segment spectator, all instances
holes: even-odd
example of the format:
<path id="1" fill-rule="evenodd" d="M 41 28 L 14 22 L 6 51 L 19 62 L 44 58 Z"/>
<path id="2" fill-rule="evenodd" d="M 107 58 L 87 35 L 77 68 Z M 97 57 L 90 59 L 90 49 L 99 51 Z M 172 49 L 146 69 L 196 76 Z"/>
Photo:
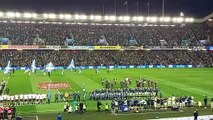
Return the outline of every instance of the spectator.
<path id="1" fill-rule="evenodd" d="M 16 116 L 16 120 L 22 120 L 22 118 L 18 112 L 18 115 Z"/>
<path id="2" fill-rule="evenodd" d="M 79 113 L 82 114 L 83 114 L 83 103 L 81 101 L 79 104 Z"/>
<path id="3" fill-rule="evenodd" d="M 97 108 L 98 112 L 100 112 L 102 104 L 100 101 L 97 101 Z"/>
<path id="4" fill-rule="evenodd" d="M 57 116 L 57 120 L 62 120 L 62 115 L 59 113 Z"/>
<path id="5" fill-rule="evenodd" d="M 206 109 L 207 108 L 207 104 L 208 100 L 207 96 L 204 96 L 204 108 Z"/>
<path id="6" fill-rule="evenodd" d="M 196 109 L 194 112 L 194 120 L 198 120 L 198 111 Z"/>

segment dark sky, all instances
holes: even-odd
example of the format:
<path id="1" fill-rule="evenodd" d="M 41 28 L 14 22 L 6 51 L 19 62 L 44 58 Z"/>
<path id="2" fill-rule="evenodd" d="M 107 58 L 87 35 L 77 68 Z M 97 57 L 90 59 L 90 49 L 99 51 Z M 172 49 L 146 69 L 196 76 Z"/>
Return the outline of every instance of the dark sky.
<path id="1" fill-rule="evenodd" d="M 103 14 L 103 4 L 104 2 L 105 10 L 105 14 L 114 14 L 114 6 L 115 0 L 0 0 L 0 10 L 2 11 L 6 11 L 10 10 L 23 12 L 24 11 L 45 12 L 63 13 L 65 12 L 73 14 L 76 13 L 97 14 Z M 175 16 L 179 15 L 179 14 L 182 10 L 186 16 L 197 17 L 203 17 L 213 12 L 213 0 L 165 0 L 165 14 L 168 15 Z M 162 6 L 162 2 L 163 0 L 127 0 L 128 2 L 128 7 L 129 15 L 136 15 L 137 11 L 136 6 L 137 1 L 139 2 L 139 14 L 147 16 L 147 5 L 148 1 L 149 1 L 150 9 L 150 15 L 156 15 L 160 16 L 161 14 Z M 126 10 L 124 4 L 125 0 L 116 0 L 117 6 L 117 14 L 120 15 L 124 15 Z"/>

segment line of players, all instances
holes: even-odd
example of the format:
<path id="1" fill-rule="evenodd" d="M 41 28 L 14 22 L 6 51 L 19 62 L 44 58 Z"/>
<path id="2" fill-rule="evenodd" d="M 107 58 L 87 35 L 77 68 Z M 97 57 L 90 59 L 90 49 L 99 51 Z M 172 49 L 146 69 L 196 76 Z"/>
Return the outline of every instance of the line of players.
<path id="1" fill-rule="evenodd" d="M 160 98 L 156 97 L 148 98 L 141 98 L 123 99 L 116 99 L 111 102 L 111 107 L 115 109 L 115 111 L 121 110 L 119 111 L 125 111 L 134 110 L 139 112 L 142 108 L 143 109 L 155 108 L 153 109 L 165 108 L 163 109 L 172 108 L 173 110 L 184 109 L 182 108 L 187 107 L 194 106 L 195 102 L 194 103 L 194 98 L 191 96 L 179 97 L 171 96 L 173 97 L 165 98 Z"/>
<path id="2" fill-rule="evenodd" d="M 145 88 L 135 87 L 137 88 L 131 88 L 115 89 L 100 89 L 94 90 L 90 92 L 90 100 L 112 100 L 118 98 L 125 99 L 123 98 L 127 99 L 129 97 L 143 97 L 158 96 L 158 89 L 156 88 L 157 89 L 147 88 L 149 87 Z"/>
<path id="3" fill-rule="evenodd" d="M 63 94 L 62 92 L 58 93 L 55 93 L 55 102 L 61 102 L 73 100 L 74 102 L 75 100 L 80 101 L 81 95 L 82 94 L 78 91 L 73 91 L 75 92 L 68 92 L 70 93 L 66 92 Z M 83 100 L 86 100 L 86 95 L 85 88 L 82 93 Z"/>
<path id="4" fill-rule="evenodd" d="M 144 78 L 140 77 L 137 81 L 136 79 L 136 87 L 140 87 L 143 88 L 146 86 L 150 88 L 157 88 L 157 82 L 150 80 L 148 80 Z M 112 90 L 117 83 L 117 78 L 115 78 L 111 81 L 107 79 L 105 82 L 104 78 L 102 78 L 101 81 L 102 86 L 104 87 L 104 82 L 105 84 L 105 88 L 107 89 L 112 88 Z M 120 81 L 120 88 L 127 88 L 129 87 L 127 86 L 132 84 L 132 78 L 130 77 L 126 77 L 124 80 Z M 147 82 L 147 86 L 146 84 Z"/>
<path id="5" fill-rule="evenodd" d="M 15 95 L 11 96 L 7 95 L 1 95 L 0 98 L 0 103 L 2 103 L 6 105 L 12 105 L 14 104 L 15 106 L 22 105 L 20 106 L 25 105 L 29 105 L 40 104 L 44 104 L 46 103 L 47 95 L 45 94 L 21 94 L 19 95 Z"/>

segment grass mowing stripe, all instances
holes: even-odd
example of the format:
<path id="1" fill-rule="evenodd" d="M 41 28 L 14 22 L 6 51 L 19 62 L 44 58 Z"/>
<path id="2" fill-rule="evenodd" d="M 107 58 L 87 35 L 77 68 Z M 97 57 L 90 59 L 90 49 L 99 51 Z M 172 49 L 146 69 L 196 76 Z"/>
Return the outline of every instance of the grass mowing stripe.
<path id="1" fill-rule="evenodd" d="M 38 71 L 37 75 L 31 74 L 30 76 L 22 71 L 16 71 L 16 73 L 12 75 L 8 83 L 11 93 L 23 93 L 25 90 L 28 93 L 43 93 L 47 94 L 47 90 L 40 90 L 37 86 L 37 82 L 66 82 L 70 83 L 71 87 L 72 87 L 71 91 L 78 91 L 82 92 L 83 81 L 85 85 L 87 93 L 91 90 L 96 89 L 103 88 L 101 84 L 101 78 L 108 78 L 112 80 L 114 78 L 118 78 L 116 88 L 119 88 L 120 86 L 119 82 L 126 77 L 132 77 L 133 81 L 131 86 L 135 88 L 136 80 L 140 77 L 144 77 L 158 82 L 159 87 L 167 96 L 171 96 L 172 94 L 180 96 L 185 95 L 191 95 L 195 97 L 195 100 L 202 100 L 204 92 L 208 92 L 208 97 L 212 97 L 209 93 L 213 93 L 213 90 L 211 89 L 213 77 L 213 69 L 207 69 L 203 68 L 201 69 L 114 69 L 108 74 L 106 69 L 101 69 L 99 74 L 95 74 L 94 70 L 83 70 L 81 74 L 76 73 L 69 71 L 65 71 L 65 75 L 61 75 L 61 70 L 55 71 L 51 74 L 51 81 L 47 77 L 49 76 L 44 76 L 42 72 Z M 51 103 L 49 106 L 48 104 L 42 105 L 37 105 L 36 108 L 37 111 L 33 111 L 33 107 L 31 106 L 25 106 L 17 109 L 22 112 L 36 112 L 47 110 L 45 111 L 52 110 L 58 110 L 63 109 L 63 105 L 66 103 Z M 89 110 L 96 110 L 96 101 L 87 101 Z M 59 91 L 51 90 L 52 99 L 50 100 L 54 101 L 54 94 Z M 61 92 L 70 91 L 70 89 L 65 90 L 58 90 Z M 4 77 L 8 77 L 5 74 Z M 30 77 L 30 79 L 27 78 Z M 200 92 L 197 91 L 200 90 Z"/>
<path id="2" fill-rule="evenodd" d="M 212 96 L 213 94 L 210 92 L 205 91 L 197 89 L 198 88 L 192 88 L 188 86 L 183 85 L 185 84 L 174 83 L 176 82 L 172 82 L 165 80 L 161 80 L 163 79 L 156 78 L 156 80 L 161 81 L 161 83 L 165 85 L 169 85 L 175 88 L 181 89 L 181 90 L 185 91 L 199 95 L 200 95 L 201 92 L 203 96 L 204 95 Z"/>

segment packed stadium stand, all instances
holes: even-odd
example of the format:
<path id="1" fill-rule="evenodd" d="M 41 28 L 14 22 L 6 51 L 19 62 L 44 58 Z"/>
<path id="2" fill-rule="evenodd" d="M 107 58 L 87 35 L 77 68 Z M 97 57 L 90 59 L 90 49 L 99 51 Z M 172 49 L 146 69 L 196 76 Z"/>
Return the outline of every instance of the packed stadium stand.
<path id="1" fill-rule="evenodd" d="M 54 65 L 59 66 L 68 66 L 70 62 L 71 59 L 75 59 L 76 63 L 74 63 L 78 66 L 83 65 L 154 65 L 158 64 L 167 65 L 167 66 L 171 64 L 185 64 L 200 65 L 208 67 L 208 66 L 212 66 L 213 60 L 213 54 L 212 52 L 200 51 L 187 51 L 183 50 L 171 51 L 158 51 L 160 50 L 152 51 L 98 51 L 76 51 L 70 50 L 66 51 L 42 50 L 26 50 L 22 51 L 10 50 L 3 50 L 5 51 L 0 51 L 1 55 L 0 53 L 1 61 L 0 66 L 6 66 L 9 59 L 10 60 L 11 60 L 12 65 L 15 66 L 29 66 L 32 62 L 33 58 L 37 60 L 37 65 L 45 65 L 49 62 L 51 61 Z"/>
<path id="2" fill-rule="evenodd" d="M 2 37 L 9 38 L 10 44 L 15 45 L 30 45 L 34 44 L 53 45 L 64 45 L 66 39 L 72 39 L 72 45 L 90 46 L 101 45 L 114 45 L 127 46 L 131 45 L 144 46 L 158 46 L 162 45 L 167 46 L 177 46 L 184 45 L 195 46 L 201 44 L 199 40 L 207 40 L 208 36 L 208 30 L 205 26 L 205 24 L 195 24 L 171 26 L 130 26 L 100 25 L 65 25 L 43 24 L 28 24 L 6 23 L 0 23 L 0 36 Z"/>

